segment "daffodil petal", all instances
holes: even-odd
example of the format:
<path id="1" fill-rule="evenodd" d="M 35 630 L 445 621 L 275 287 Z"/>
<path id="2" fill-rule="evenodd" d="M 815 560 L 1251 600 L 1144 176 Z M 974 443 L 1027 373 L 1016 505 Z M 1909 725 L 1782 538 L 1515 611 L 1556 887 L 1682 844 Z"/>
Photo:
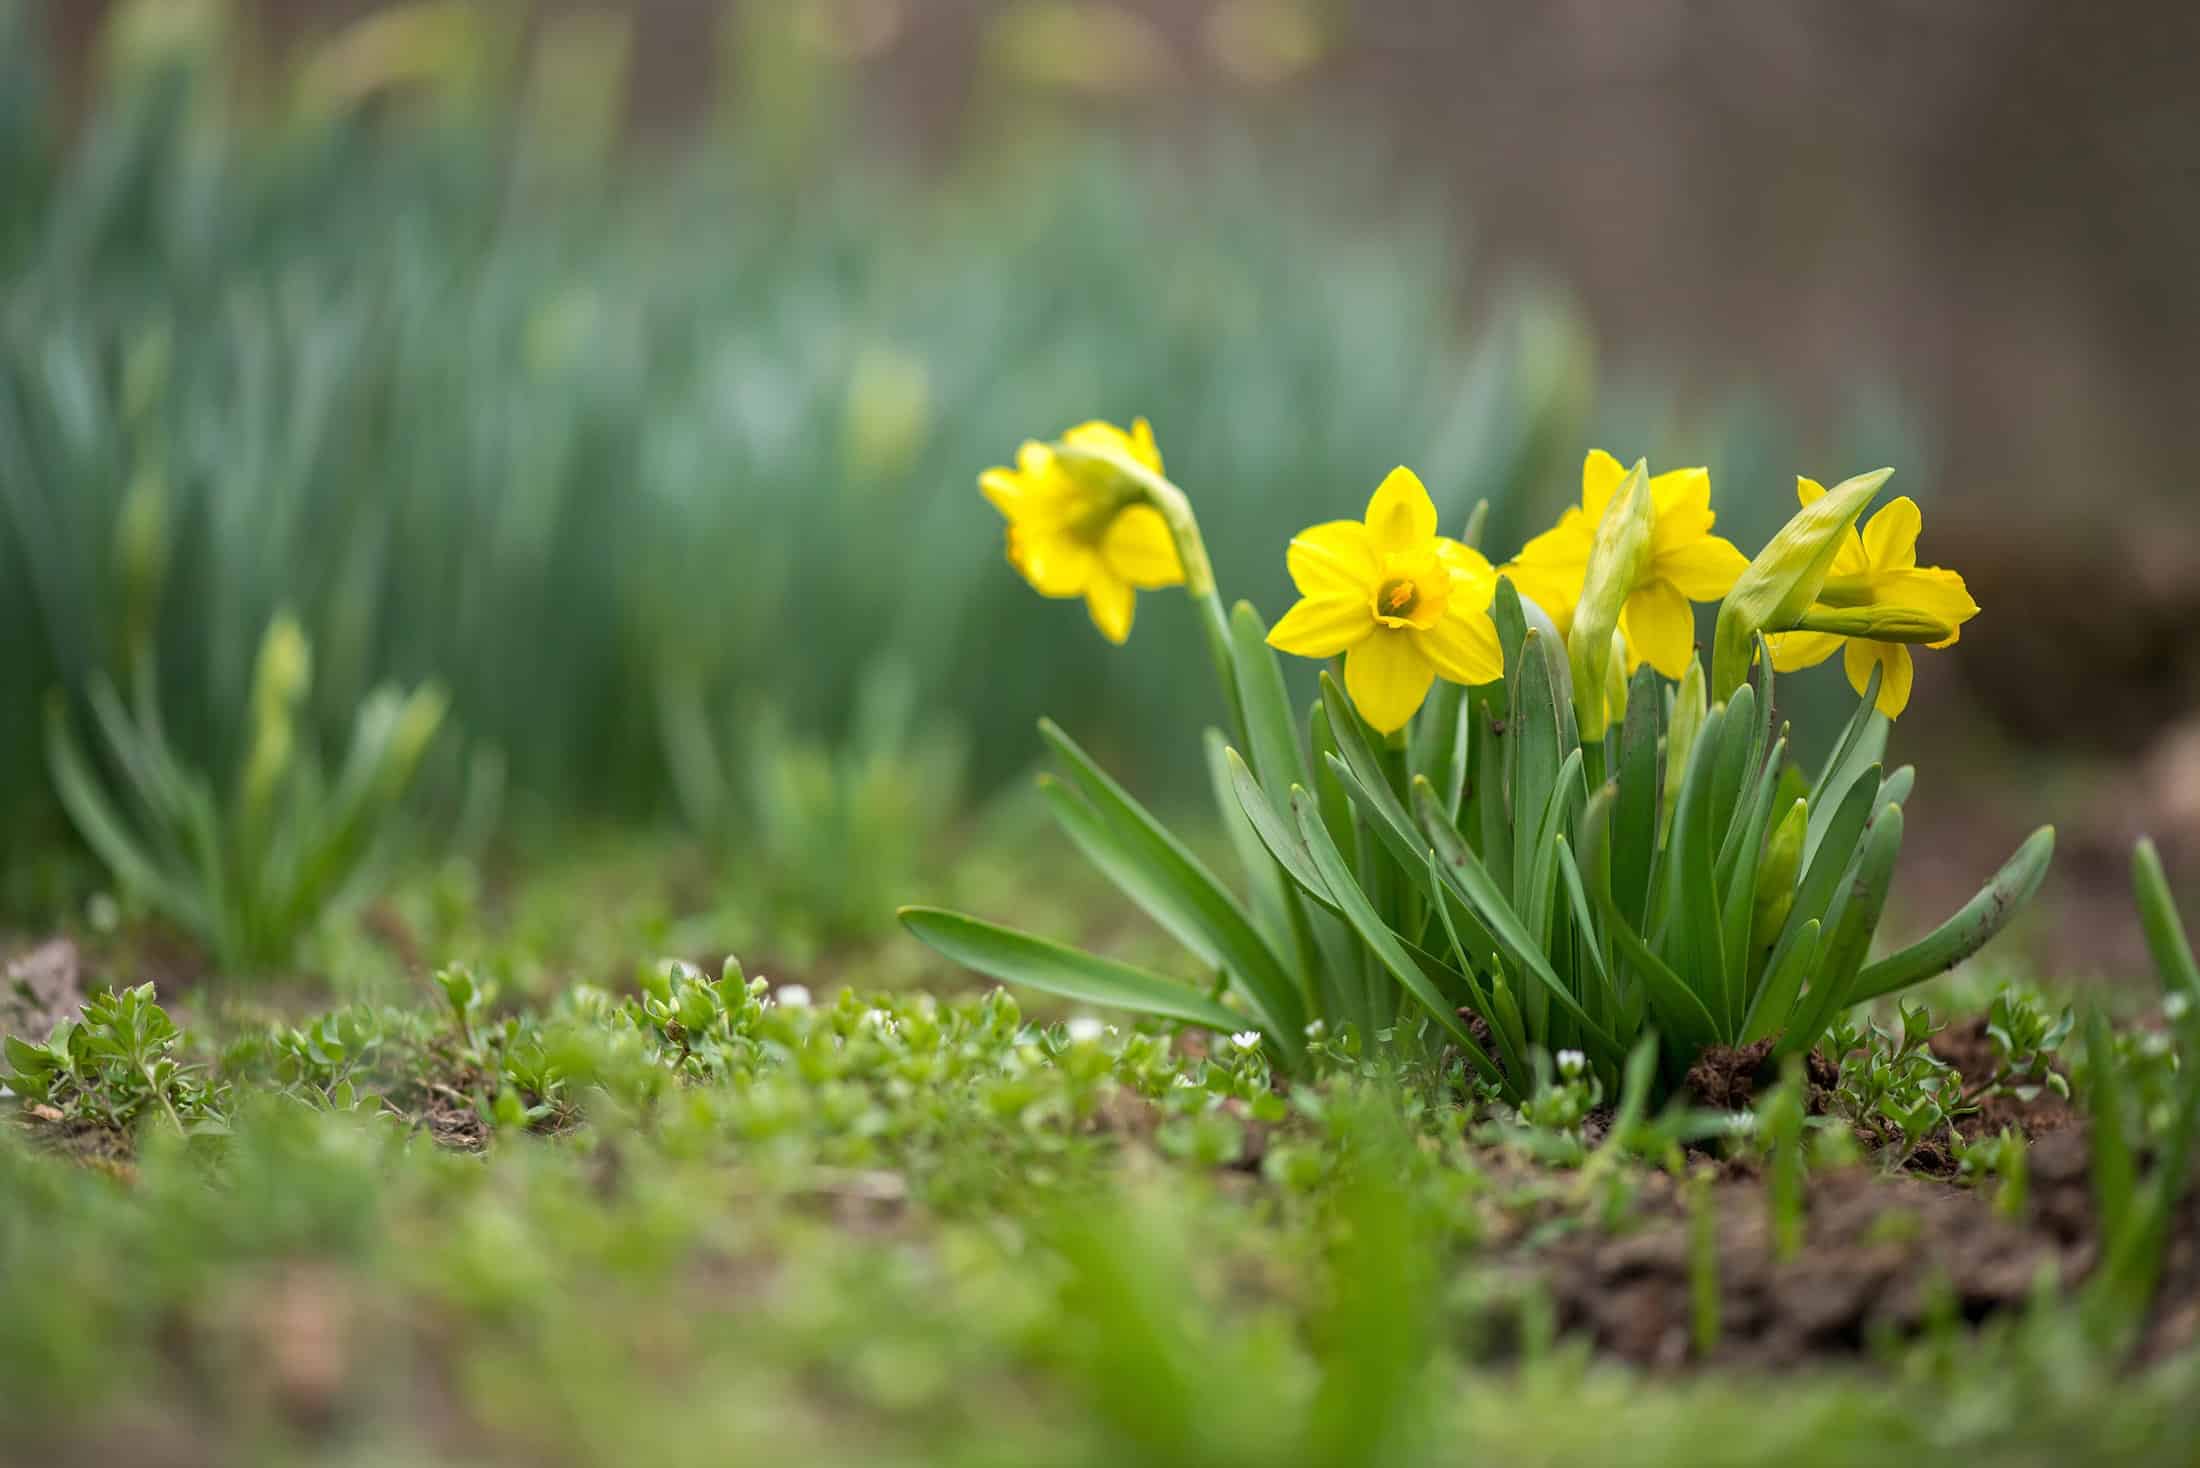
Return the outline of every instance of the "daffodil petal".
<path id="1" fill-rule="evenodd" d="M 1945 648 L 1959 640 L 1961 626 L 1976 616 L 1980 609 L 1959 572 L 1931 566 L 1876 574 L 1872 582 L 1875 601 L 1921 611 L 1957 629 L 1956 634 L 1932 646 Z"/>
<path id="2" fill-rule="evenodd" d="M 1266 640 L 1271 647 L 1293 655 L 1320 659 L 1342 653 L 1375 632 L 1377 625 L 1365 595 L 1330 598 L 1305 598 L 1296 603 L 1269 632 Z"/>
<path id="3" fill-rule="evenodd" d="M 1088 610 L 1095 625 L 1110 642 L 1120 645 L 1126 641 L 1133 623 L 1136 593 L 1130 583 L 1104 569 L 1097 569 L 1084 590 Z"/>
<path id="4" fill-rule="evenodd" d="M 1884 668 L 1883 679 L 1875 705 L 1878 711 L 1891 720 L 1900 717 L 1910 701 L 1914 680 L 1914 662 L 1907 646 L 1850 639 L 1844 654 L 1845 670 L 1853 688 L 1861 695 L 1866 689 L 1875 665 Z"/>
<path id="5" fill-rule="evenodd" d="M 1162 457 L 1150 422 L 1142 416 L 1134 420 L 1131 435 L 1131 446 L 1134 457 L 1158 474 L 1165 472 Z"/>
<path id="6" fill-rule="evenodd" d="M 1837 635 L 1809 632 L 1788 632 L 1769 636 L 1767 640 L 1770 647 L 1775 670 L 1780 673 L 1791 673 L 1817 666 L 1841 650 L 1847 639 Z"/>
<path id="7" fill-rule="evenodd" d="M 1655 580 L 1638 587 L 1626 600 L 1619 625 L 1634 653 L 1664 676 L 1676 680 L 1683 676 L 1694 653 L 1694 617 L 1687 598 L 1669 581 Z"/>
<path id="8" fill-rule="evenodd" d="M 1311 526 L 1294 537 L 1287 552 L 1287 568 L 1297 590 L 1305 597 L 1370 596 L 1379 580 L 1379 557 L 1365 523 L 1339 520 Z"/>
<path id="9" fill-rule="evenodd" d="M 1083 593 L 1097 570 L 1097 559 L 1092 547 L 1063 532 L 1022 522 L 1012 522 L 1006 531 L 1007 558 L 1037 591 L 1048 597 L 1072 597 Z"/>
<path id="10" fill-rule="evenodd" d="M 1797 481 L 1798 499 L 1802 507 L 1808 507 L 1827 493 L 1825 486 L 1806 476 L 1798 476 Z"/>
<path id="11" fill-rule="evenodd" d="M 1626 476 L 1628 469 L 1603 449 L 1592 449 L 1585 457 L 1582 474 L 1582 508 L 1588 520 L 1588 529 L 1592 534 L 1597 521 L 1601 519 L 1613 493 Z"/>
<path id="12" fill-rule="evenodd" d="M 1878 571 L 1911 569 L 1916 566 L 1916 548 L 1923 518 L 1913 499 L 1903 496 L 1890 501 L 1872 516 L 1862 533 L 1863 547 L 1871 567 Z"/>
<path id="13" fill-rule="evenodd" d="M 1514 584 L 1516 590 L 1523 599 L 1532 602 L 1549 617 L 1561 637 L 1569 634 L 1573 616 L 1582 588 L 1583 577 L 1579 572 L 1569 573 L 1515 563 L 1504 568 L 1500 574 Z"/>
<path id="14" fill-rule="evenodd" d="M 1437 671 L 1410 632 L 1381 629 L 1349 649 L 1345 659 L 1345 683 L 1356 709 L 1379 731 L 1387 734 L 1403 727 L 1424 701 Z"/>
<path id="15" fill-rule="evenodd" d="M 1180 584 L 1185 578 L 1175 544 L 1162 515 L 1152 505 L 1133 505 L 1116 514 L 1102 543 L 1101 556 L 1107 568 L 1136 588 L 1151 589 Z"/>
<path id="16" fill-rule="evenodd" d="M 1451 574 L 1450 607 L 1452 611 L 1485 611 L 1494 599 L 1497 574 L 1491 564 L 1481 552 L 1458 541 L 1440 537 L 1437 546 L 1439 560 Z"/>
<path id="17" fill-rule="evenodd" d="M 1494 682 L 1503 676 L 1503 653 L 1493 620 L 1485 610 L 1464 611 L 1454 607 L 1432 625 L 1413 634 L 1420 647 L 1439 675 L 1454 683 L 1477 685 Z"/>
<path id="18" fill-rule="evenodd" d="M 1671 470 L 1652 476 L 1649 482 L 1654 510 L 1661 522 L 1668 516 L 1679 516 L 1690 519 L 1709 516 L 1711 488 L 1708 469 L 1700 466 Z M 1702 523 L 1707 529 L 1710 522 L 1706 517 Z"/>
<path id="19" fill-rule="evenodd" d="M 1437 511 L 1421 479 L 1412 470 L 1401 466 L 1390 473 L 1372 496 L 1364 520 L 1379 553 L 1405 552 L 1425 547 L 1437 534 Z"/>
<path id="20" fill-rule="evenodd" d="M 1656 550 L 1652 565 L 1653 575 L 1673 584 L 1689 601 L 1713 601 L 1725 597 L 1748 566 L 1748 560 L 1731 542 L 1714 535 L 1705 534 L 1683 544 Z"/>

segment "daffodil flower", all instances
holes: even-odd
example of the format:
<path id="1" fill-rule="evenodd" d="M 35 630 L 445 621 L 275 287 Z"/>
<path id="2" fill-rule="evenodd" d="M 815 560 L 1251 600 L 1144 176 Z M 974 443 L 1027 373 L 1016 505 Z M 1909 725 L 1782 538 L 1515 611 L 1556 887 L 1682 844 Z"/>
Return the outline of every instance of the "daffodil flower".
<path id="1" fill-rule="evenodd" d="M 1015 468 L 992 468 L 980 476 L 980 490 L 1007 521 L 1007 559 L 1040 594 L 1055 598 L 1083 597 L 1095 626 L 1113 643 L 1124 643 L 1133 625 L 1136 592 L 1183 584 L 1186 578 L 1175 541 L 1161 512 L 1141 498 L 1137 488 L 1089 460 L 1067 457 L 1054 446 L 1033 441 L 1021 446 Z M 1160 476 L 1163 464 L 1149 423 L 1139 418 L 1129 432 L 1104 422 L 1086 422 L 1063 435 L 1062 446 L 1129 461 Z"/>
<path id="2" fill-rule="evenodd" d="M 1501 678 L 1504 658 L 1489 610 L 1496 590 L 1495 574 L 1484 556 L 1457 541 L 1437 535 L 1437 510 L 1416 474 L 1402 467 L 1392 472 L 1371 498 L 1363 521 L 1333 521 L 1311 527 L 1291 540 L 1286 567 L 1302 597 L 1271 630 L 1266 641 L 1281 651 L 1314 659 L 1344 655 L 1346 688 L 1362 717 L 1385 735 L 1403 727 L 1423 702 L 1435 677 L 1470 686 Z"/>
<path id="3" fill-rule="evenodd" d="M 1680 679 L 1694 654 L 1694 622 L 1689 602 L 1721 599 L 1747 566 L 1747 559 L 1727 540 L 1711 533 L 1716 517 L 1710 506 L 1710 480 L 1705 468 L 1687 468 L 1656 475 L 1649 480 L 1654 521 L 1650 554 L 1627 596 L 1618 624 L 1626 643 L 1630 673 L 1646 661 L 1666 678 Z M 1568 634 L 1583 587 L 1598 524 L 1628 470 L 1602 449 L 1586 456 L 1582 478 L 1582 505 L 1567 509 L 1557 527 L 1531 540 L 1501 572 L 1553 619 L 1562 635 Z"/>
<path id="4" fill-rule="evenodd" d="M 1980 612 L 1958 572 L 1916 565 L 1921 513 L 1913 500 L 1901 496 L 1884 505 L 1859 532 L 1851 525 L 1833 560 L 1827 579 L 1797 629 L 1768 637 L 1775 669 L 1784 673 L 1810 668 L 1842 650 L 1847 678 L 1860 695 L 1867 689 L 1875 666 L 1884 670 L 1875 707 L 1890 720 L 1900 716 L 1910 700 L 1914 679 L 1912 642 L 1942 649 L 1959 641 L 1961 626 Z M 1806 508 L 1826 494 L 1824 487 L 1806 477 L 1798 479 L 1798 496 Z"/>

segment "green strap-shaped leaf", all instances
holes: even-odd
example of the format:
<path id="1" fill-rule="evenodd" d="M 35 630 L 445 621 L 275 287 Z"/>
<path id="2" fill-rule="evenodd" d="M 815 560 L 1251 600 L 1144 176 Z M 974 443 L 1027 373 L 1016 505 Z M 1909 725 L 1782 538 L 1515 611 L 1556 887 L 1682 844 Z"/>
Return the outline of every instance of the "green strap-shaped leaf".
<path id="1" fill-rule="evenodd" d="M 1557 974 L 1502 893 L 1449 820 L 1426 781 L 1417 779 L 1414 784 L 1415 803 L 1439 858 L 1436 869 L 1442 881 L 1453 889 L 1479 918 L 1507 957 L 1542 984 L 1555 1003 L 1583 1027 L 1585 1037 L 1610 1061 L 1616 1064 L 1623 1048 L 1585 1009 Z"/>
<path id="2" fill-rule="evenodd" d="M 1230 619 L 1231 656 L 1250 747 L 1246 752 L 1250 764 L 1279 808 L 1286 802 L 1291 785 L 1311 785 L 1311 773 L 1297 733 L 1278 658 L 1266 642 L 1267 628 L 1249 603 L 1241 601 L 1233 607 Z"/>
<path id="3" fill-rule="evenodd" d="M 1047 776 L 1042 782 L 1042 793 L 1061 827 L 1081 853 L 1137 906 L 1206 965 L 1223 970 L 1266 1029 L 1282 1037 L 1303 1030 L 1304 1007 L 1286 971 L 1232 900 L 1199 871 L 1179 868 L 1130 833 L 1114 825 L 1063 784 Z"/>
<path id="4" fill-rule="evenodd" d="M 912 934 L 950 960 L 1005 983 L 1021 985 L 1075 1000 L 1173 1019 L 1227 1034 L 1247 1024 L 1247 1017 L 1220 1004 L 1187 984 L 961 914 L 930 907 L 903 907 L 898 916 Z"/>
<path id="5" fill-rule="evenodd" d="M 1902 807 L 1890 806 L 1876 818 L 1850 882 L 1827 917 L 1826 938 L 1807 993 L 1802 998 L 1798 1019 L 1789 1027 L 1777 1050 L 1781 1055 L 1807 1053 L 1833 1017 L 1851 1004 L 1855 979 L 1883 914 L 1903 836 Z"/>
<path id="6" fill-rule="evenodd" d="M 2180 992 L 2200 1006 L 2200 969 L 2177 910 L 2154 842 L 2143 838 L 2135 844 L 2132 865 L 2135 897 L 2149 950 L 2167 992 Z"/>
<path id="7" fill-rule="evenodd" d="M 1650 936 L 1651 946 L 1684 979 L 1712 1013 L 1721 1018 L 1719 1034 L 1730 1034 L 1739 1018 L 1739 1006 L 1726 983 L 1718 901 L 1714 881 L 1714 851 L 1709 819 L 1713 785 L 1724 739 L 1728 706 L 1714 706 L 1707 714 L 1686 772 L 1665 862 L 1666 890 L 1659 929 Z"/>
<path id="8" fill-rule="evenodd" d="M 1775 948 L 1768 965 L 1765 980 L 1754 997 L 1737 1044 L 1748 1045 L 1769 1037 L 1785 1027 L 1794 1010 L 1802 984 L 1818 953 L 1821 928 L 1818 919 L 1809 920 Z"/>
<path id="9" fill-rule="evenodd" d="M 1304 893 L 1333 911 L 1338 906 L 1298 837 L 1271 802 L 1266 791 L 1240 755 L 1233 748 L 1225 753 L 1238 805 L 1263 846 Z"/>
<path id="10" fill-rule="evenodd" d="M 1655 671 L 1646 665 L 1636 675 L 1630 688 L 1628 708 L 1622 731 L 1611 849 L 1611 886 L 1621 912 L 1638 928 L 1643 924 L 1651 871 L 1659 838 L 1661 764 L 1658 750 L 1661 694 Z"/>
<path id="11" fill-rule="evenodd" d="M 1297 960 L 1290 965 L 1301 972 L 1308 968 L 1293 909 L 1295 902 L 1289 881 L 1255 831 L 1238 800 L 1229 758 L 1231 752 L 1222 731 L 1209 727 L 1203 734 L 1203 752 L 1219 817 L 1241 870 L 1246 874 L 1254 922 L 1276 951 Z"/>
<path id="12" fill-rule="evenodd" d="M 1365 728 L 1340 685 L 1324 670 L 1320 682 L 1328 728 L 1337 745 L 1337 755 L 1327 761 L 1368 818 L 1372 830 L 1407 872 L 1418 872 L 1427 846 L 1392 788 L 1380 757 L 1366 738 Z"/>
<path id="13" fill-rule="evenodd" d="M 1589 874 L 1588 888 L 1605 920 L 1602 931 L 1611 938 L 1620 958 L 1632 967 L 1643 986 L 1644 995 L 1659 1026 L 1679 1049 L 1696 1049 L 1720 1041 L 1723 1032 L 1710 1008 L 1654 951 L 1618 910 L 1608 879 L 1611 799 L 1601 792 L 1591 802 L 1583 820 L 1583 858 Z"/>
<path id="14" fill-rule="evenodd" d="M 1867 1002 L 1947 971 L 1974 954 L 2001 931 L 2043 882 L 2052 858 L 2055 837 L 2052 826 L 2038 829 L 1968 904 L 1924 939 L 1863 968 L 1856 978 L 1852 1003 Z"/>
<path id="15" fill-rule="evenodd" d="M 1508 1087 L 1507 1079 L 1459 1019 L 1455 1012 L 1385 923 L 1356 882 L 1327 833 L 1314 798 L 1304 790 L 1293 791 L 1293 808 L 1298 828 L 1315 865 L 1337 900 L 1345 919 L 1391 975 L 1399 981 L 1458 1044 L 1478 1071 L 1495 1084 Z"/>

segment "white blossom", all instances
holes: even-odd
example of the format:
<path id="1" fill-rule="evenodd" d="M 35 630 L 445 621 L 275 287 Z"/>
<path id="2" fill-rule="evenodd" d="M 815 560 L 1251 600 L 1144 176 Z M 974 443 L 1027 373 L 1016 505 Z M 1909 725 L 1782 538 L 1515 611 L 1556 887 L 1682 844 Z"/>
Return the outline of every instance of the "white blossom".
<path id="1" fill-rule="evenodd" d="M 1262 1037 L 1258 1031 L 1249 1030 L 1232 1034 L 1230 1040 L 1233 1047 L 1241 1053 L 1250 1053 L 1260 1049 Z"/>
<path id="2" fill-rule="evenodd" d="M 1109 1027 L 1096 1017 L 1088 1015 L 1079 1015 L 1071 1018 L 1065 1025 L 1070 1042 L 1081 1044 L 1092 1043 L 1101 1039 Z"/>
<path id="3" fill-rule="evenodd" d="M 812 1002 L 812 993 L 806 986 L 796 983 L 779 986 L 775 994 L 776 1003 L 786 1008 L 808 1008 Z"/>
<path id="4" fill-rule="evenodd" d="M 1561 1077 L 1568 1080 L 1575 1079 L 1582 1075 L 1586 1067 L 1586 1058 L 1583 1052 L 1577 1049 L 1561 1049 L 1555 1058 L 1558 1071 Z"/>

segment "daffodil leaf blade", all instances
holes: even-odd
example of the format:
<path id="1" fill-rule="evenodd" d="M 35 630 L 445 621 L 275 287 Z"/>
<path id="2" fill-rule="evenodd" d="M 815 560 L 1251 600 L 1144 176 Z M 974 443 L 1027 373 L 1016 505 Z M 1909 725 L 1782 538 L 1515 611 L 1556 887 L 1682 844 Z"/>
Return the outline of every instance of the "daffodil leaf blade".
<path id="1" fill-rule="evenodd" d="M 2035 831 L 1967 904 L 1924 938 L 1863 968 L 1856 977 L 1851 1003 L 1860 1003 L 1884 996 L 1948 971 L 1980 950 L 2006 927 L 2043 883 L 2053 856 L 2055 833 L 2051 826 Z"/>
<path id="2" fill-rule="evenodd" d="M 1249 602 L 1240 601 L 1233 607 L 1229 620 L 1231 659 L 1250 746 L 1246 753 L 1252 768 L 1279 807 L 1287 802 L 1291 785 L 1311 785 L 1311 772 L 1299 737 L 1277 654 L 1267 643 L 1267 628 Z"/>
<path id="3" fill-rule="evenodd" d="M 1028 987 L 1077 1001 L 1196 1024 L 1222 1034 L 1246 1025 L 1247 1016 L 1222 1005 L 1188 984 L 963 914 L 931 907 L 904 907 L 898 915 L 905 929 L 944 957 L 1001 982 Z"/>
<path id="4" fill-rule="evenodd" d="M 1057 784 L 1042 787 L 1058 822 L 1079 848 L 1126 896 L 1206 963 L 1226 970 L 1290 1049 L 1304 1025 L 1303 1000 L 1289 970 L 1230 893 L 1197 858 L 1134 798 L 1094 763 L 1068 735 L 1048 721 L 1041 732 L 1075 778 L 1076 794 Z"/>
<path id="5" fill-rule="evenodd" d="M 1541 984 L 1552 1000 L 1583 1028 L 1585 1038 L 1606 1059 L 1616 1064 L 1623 1049 L 1581 1004 L 1556 971 L 1506 897 L 1441 808 L 1426 780 L 1414 781 L 1415 804 L 1439 859 L 1435 867 L 1441 880 L 1459 896 L 1489 932 L 1503 954 Z"/>
<path id="6" fill-rule="evenodd" d="M 1314 863 L 1338 901 L 1339 910 L 1358 937 L 1376 957 L 1382 968 L 1398 981 L 1461 1048 L 1475 1068 L 1495 1084 L 1505 1085 L 1507 1079 L 1460 1020 L 1449 1003 L 1378 913 L 1347 867 L 1321 820 L 1314 798 L 1306 790 L 1295 791 L 1293 803 L 1296 823 Z"/>
<path id="7" fill-rule="evenodd" d="M 1366 735 L 1366 727 L 1354 711 L 1343 688 L 1325 671 L 1321 677 L 1321 689 L 1329 731 L 1337 744 L 1337 754 L 1324 762 L 1335 771 L 1369 820 L 1369 824 L 1379 840 L 1408 873 L 1418 872 L 1426 844 L 1414 827 Z"/>
<path id="8" fill-rule="evenodd" d="M 1776 947 L 1767 966 L 1766 979 L 1753 998 L 1737 1043 L 1747 1046 L 1769 1037 L 1784 1027 L 1793 1012 L 1804 979 L 1817 956 L 1822 929 L 1818 919 L 1813 918 L 1782 940 L 1784 946 Z"/>
<path id="9" fill-rule="evenodd" d="M 1885 909 L 1904 832 L 1902 807 L 1890 805 L 1876 816 L 1848 884 L 1826 919 L 1821 951 L 1797 1017 L 1778 1046 L 1779 1054 L 1807 1053 L 1833 1017 L 1853 1003 L 1854 982 Z"/>

